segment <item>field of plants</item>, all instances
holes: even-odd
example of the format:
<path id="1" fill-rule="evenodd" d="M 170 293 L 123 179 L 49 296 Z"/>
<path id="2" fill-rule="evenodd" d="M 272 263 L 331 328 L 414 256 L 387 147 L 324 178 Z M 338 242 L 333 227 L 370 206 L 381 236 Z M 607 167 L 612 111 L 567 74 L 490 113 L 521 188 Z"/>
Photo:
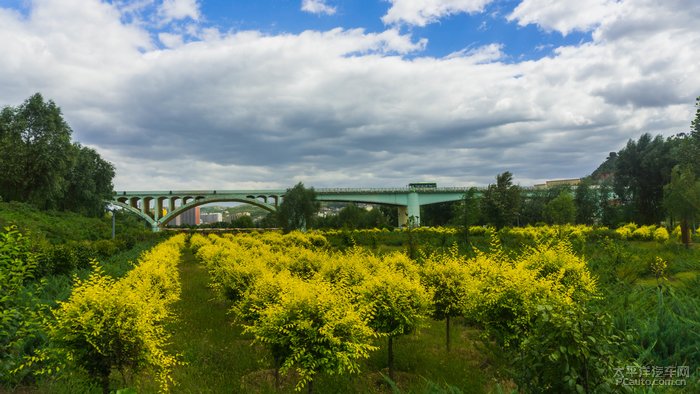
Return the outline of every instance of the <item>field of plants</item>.
<path id="1" fill-rule="evenodd" d="M 11 392 L 270 392 L 284 392 L 539 393 L 596 393 L 600 392 L 691 393 L 700 391 L 697 368 L 700 364 L 700 253 L 679 243 L 679 230 L 629 224 L 618 229 L 584 226 L 552 226 L 494 229 L 484 227 L 387 230 L 336 230 L 320 232 L 173 235 L 130 262 L 91 263 L 91 268 L 74 277 L 71 291 L 59 295 L 46 291 L 55 275 L 41 267 L 47 258 L 33 252 L 28 238 L 16 229 L 7 228 L 0 238 L 0 275 L 2 318 L 0 325 L 0 387 Z"/>

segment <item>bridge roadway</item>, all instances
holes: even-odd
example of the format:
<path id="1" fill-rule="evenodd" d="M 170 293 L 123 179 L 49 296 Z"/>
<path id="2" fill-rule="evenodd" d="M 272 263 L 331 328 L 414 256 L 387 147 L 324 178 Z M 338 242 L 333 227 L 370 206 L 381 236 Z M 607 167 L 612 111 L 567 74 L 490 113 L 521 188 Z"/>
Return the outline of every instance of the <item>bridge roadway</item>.
<path id="1" fill-rule="evenodd" d="M 274 212 L 283 200 L 287 189 L 273 189 L 271 190 L 198 190 L 146 191 L 116 191 L 109 203 L 119 206 L 138 215 L 148 222 L 154 231 L 158 231 L 170 221 L 187 210 L 201 205 L 218 202 L 236 202 L 247 203 Z M 398 210 L 398 226 L 406 226 L 411 219 L 415 225 L 420 225 L 420 206 L 444 202 L 460 200 L 470 187 L 414 188 L 325 188 L 315 189 L 318 201 L 369 203 L 396 206 Z"/>

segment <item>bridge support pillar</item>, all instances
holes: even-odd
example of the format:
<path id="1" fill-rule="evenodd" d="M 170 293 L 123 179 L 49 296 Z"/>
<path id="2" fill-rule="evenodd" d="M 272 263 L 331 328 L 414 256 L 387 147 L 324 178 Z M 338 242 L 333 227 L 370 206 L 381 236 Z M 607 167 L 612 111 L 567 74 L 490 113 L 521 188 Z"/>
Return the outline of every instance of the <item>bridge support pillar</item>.
<path id="1" fill-rule="evenodd" d="M 416 226 L 420 226 L 420 208 L 419 197 L 418 193 L 414 192 L 410 192 L 408 195 L 408 200 L 407 213 L 408 217 L 409 225 Z"/>
<path id="2" fill-rule="evenodd" d="M 399 206 L 397 207 L 398 213 L 398 226 L 400 227 L 404 227 L 408 225 L 408 218 L 407 207 L 405 206 Z"/>

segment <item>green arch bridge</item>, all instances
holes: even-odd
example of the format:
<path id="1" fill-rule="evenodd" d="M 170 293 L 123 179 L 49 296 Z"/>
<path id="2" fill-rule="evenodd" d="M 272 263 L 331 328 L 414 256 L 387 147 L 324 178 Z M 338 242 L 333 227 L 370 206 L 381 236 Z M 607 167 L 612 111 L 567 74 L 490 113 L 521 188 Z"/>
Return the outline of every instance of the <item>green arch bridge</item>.
<path id="1" fill-rule="evenodd" d="M 161 191 L 115 191 L 110 203 L 138 215 L 147 221 L 154 231 L 158 231 L 175 217 L 194 207 L 215 202 L 234 202 L 247 203 L 274 212 L 285 197 L 286 190 L 273 189 L 271 190 L 183 190 Z M 397 206 L 399 226 L 406 226 L 412 217 L 415 225 L 420 225 L 420 206 L 444 202 L 460 200 L 470 187 L 407 187 L 403 188 L 325 188 L 315 189 L 318 201 L 369 203 Z"/>

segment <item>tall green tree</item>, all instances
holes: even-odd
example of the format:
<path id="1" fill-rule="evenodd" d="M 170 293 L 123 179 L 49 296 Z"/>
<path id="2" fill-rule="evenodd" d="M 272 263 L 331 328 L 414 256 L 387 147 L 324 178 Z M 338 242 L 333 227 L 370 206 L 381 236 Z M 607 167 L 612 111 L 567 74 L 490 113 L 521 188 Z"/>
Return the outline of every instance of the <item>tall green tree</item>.
<path id="1" fill-rule="evenodd" d="M 643 224 L 652 224 L 659 223 L 665 216 L 663 204 L 663 187 L 670 181 L 671 170 L 677 163 L 677 159 L 674 154 L 675 139 L 665 139 L 659 135 L 653 137 L 646 132 L 637 141 L 629 140 L 626 146 L 618 152 L 614 181 L 614 190 L 623 203 L 630 205 L 632 217 L 627 218 Z"/>
<path id="2" fill-rule="evenodd" d="M 72 131 L 63 118 L 59 107 L 52 100 L 45 101 L 38 92 L 18 107 L 4 107 L 0 113 L 0 195 L 4 200 L 28 202 L 42 209 L 64 209 L 95 216 L 100 215 L 104 212 L 104 200 L 109 199 L 113 189 L 112 180 L 115 174 L 113 165 L 102 159 L 95 150 L 71 142 Z"/>
<path id="3" fill-rule="evenodd" d="M 573 197 L 569 191 L 563 190 L 558 196 L 545 205 L 545 217 L 550 224 L 565 224 L 574 222 L 576 217 L 576 207 Z"/>
<path id="4" fill-rule="evenodd" d="M 427 226 L 443 226 L 449 223 L 453 218 L 455 202 L 443 202 L 443 203 L 439 203 L 424 205 L 420 207 L 421 213 L 421 224 Z"/>
<path id="5" fill-rule="evenodd" d="M 602 225 L 610 227 L 615 227 L 621 220 L 619 201 L 617 199 L 612 187 L 612 182 L 609 180 L 605 180 L 600 183 L 597 191 L 598 209 L 600 213 L 600 220 Z"/>
<path id="6" fill-rule="evenodd" d="M 595 191 L 592 187 L 592 182 L 588 179 L 584 179 L 576 188 L 574 196 L 574 201 L 576 209 L 576 223 L 590 225 L 595 223 L 598 217 L 598 212 L 599 202 Z"/>
<path id="7" fill-rule="evenodd" d="M 72 165 L 71 138 L 72 131 L 61 115 L 59 107 L 52 101 L 45 102 L 42 95 L 37 92 L 17 108 L 5 107 L 0 116 L 0 194 L 6 200 L 17 200 L 31 203 L 42 209 L 57 208 L 65 192 L 67 185 L 66 179 Z"/>
<path id="8" fill-rule="evenodd" d="M 277 215 L 279 224 L 286 233 L 295 230 L 304 230 L 311 225 L 314 218 L 320 207 L 320 203 L 316 199 L 316 194 L 313 188 L 307 188 L 302 184 L 304 183 L 300 182 L 292 188 L 288 189 L 284 196 L 283 200 L 278 209 Z"/>
<path id="9" fill-rule="evenodd" d="M 520 189 L 518 185 L 513 185 L 511 173 L 507 171 L 496 176 L 496 184 L 490 184 L 484 194 L 483 203 L 482 207 L 485 219 L 489 223 L 494 225 L 497 229 L 514 224 L 519 211 L 520 199 Z"/>
<path id="10" fill-rule="evenodd" d="M 480 200 L 478 196 L 478 189 L 475 187 L 471 187 L 463 196 L 460 202 L 454 205 L 453 209 L 454 211 L 453 215 L 456 224 L 460 226 L 463 232 L 466 241 L 468 242 L 469 228 L 479 222 L 481 214 L 480 209 Z"/>
<path id="11" fill-rule="evenodd" d="M 67 182 L 67 187 L 65 195 L 61 202 L 61 208 L 93 216 L 99 216 L 106 210 L 104 201 L 110 199 L 113 192 L 113 185 L 112 180 L 115 174 L 114 166 L 105 160 L 93 149 L 74 143 L 73 150 L 74 162 L 66 178 Z"/>
<path id="12" fill-rule="evenodd" d="M 678 143 L 678 153 L 677 153 L 679 164 L 685 167 L 690 167 L 695 174 L 700 174 L 700 160 L 697 159 L 700 157 L 700 97 L 698 97 L 695 104 L 697 109 L 695 117 L 691 122 L 690 133 L 682 133 L 676 136 Z"/>
<path id="13" fill-rule="evenodd" d="M 671 182 L 664 187 L 664 204 L 671 215 L 680 220 L 682 242 L 688 247 L 691 242 L 689 224 L 697 218 L 700 214 L 700 180 L 698 180 L 690 167 L 685 167 L 675 166 L 672 172 Z"/>

